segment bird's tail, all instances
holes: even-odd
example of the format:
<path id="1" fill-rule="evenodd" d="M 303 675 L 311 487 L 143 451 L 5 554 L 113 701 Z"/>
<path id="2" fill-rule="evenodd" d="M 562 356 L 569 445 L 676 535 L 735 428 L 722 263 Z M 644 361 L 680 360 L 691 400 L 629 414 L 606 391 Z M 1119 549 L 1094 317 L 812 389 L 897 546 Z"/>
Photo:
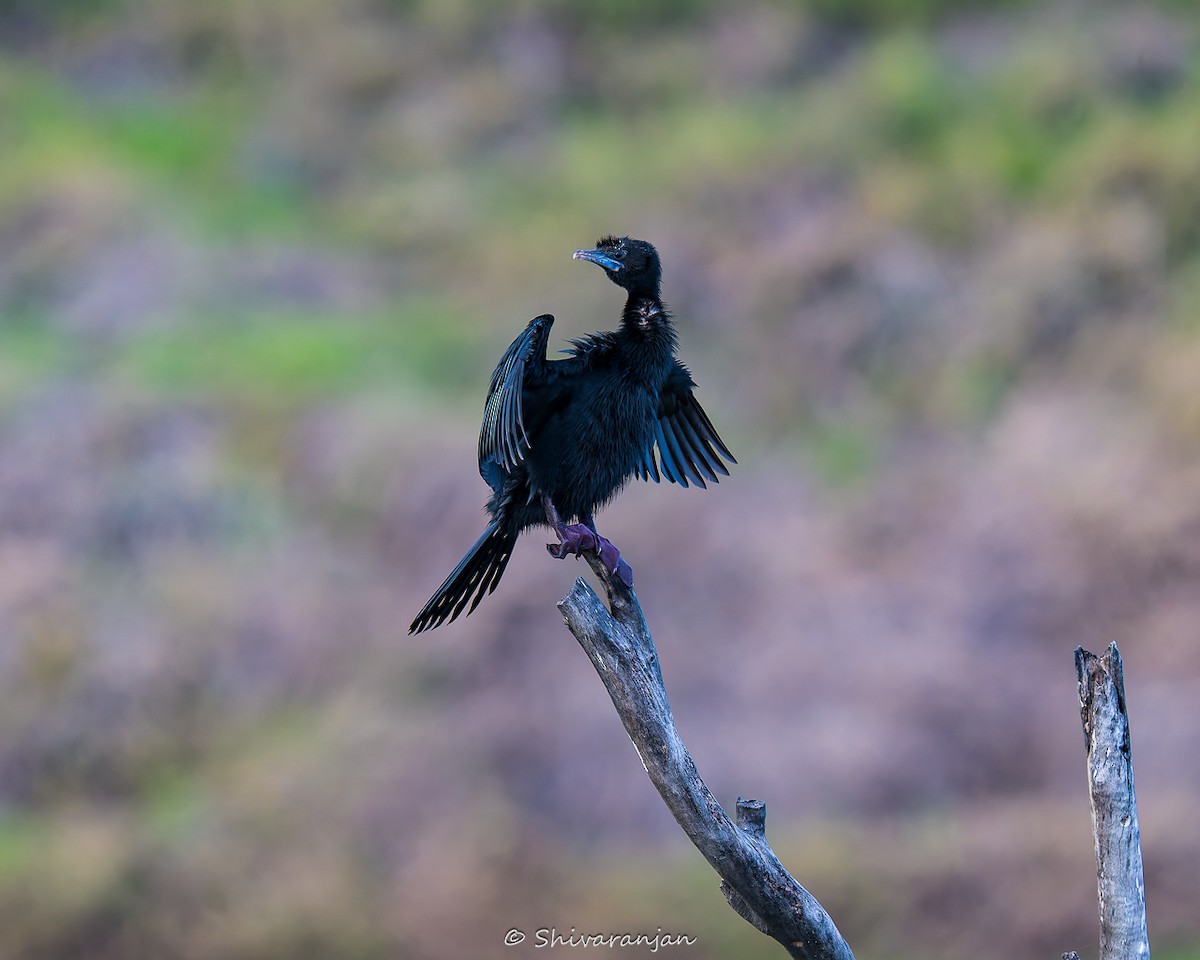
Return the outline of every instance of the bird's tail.
<path id="1" fill-rule="evenodd" d="M 478 540 L 460 561 L 416 617 L 410 626 L 410 634 L 433 628 L 457 618 L 470 600 L 468 615 L 475 609 L 485 594 L 494 590 L 507 566 L 518 536 L 499 520 L 493 520 Z"/>

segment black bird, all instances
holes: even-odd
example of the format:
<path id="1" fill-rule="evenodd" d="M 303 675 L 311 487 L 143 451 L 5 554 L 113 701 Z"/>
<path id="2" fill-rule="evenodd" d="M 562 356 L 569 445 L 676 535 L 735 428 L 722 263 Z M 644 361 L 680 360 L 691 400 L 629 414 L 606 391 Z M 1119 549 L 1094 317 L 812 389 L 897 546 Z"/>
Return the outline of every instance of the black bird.
<path id="1" fill-rule="evenodd" d="M 410 634 L 456 619 L 469 602 L 468 614 L 496 588 L 520 533 L 532 526 L 549 525 L 560 541 L 546 547 L 557 558 L 595 550 L 607 567 L 632 587 L 632 571 L 611 542 L 597 533 L 593 515 L 633 477 L 702 486 L 729 473 L 722 459 L 737 463 L 694 396 L 690 372 L 675 356 L 676 336 L 669 314 L 660 297 L 661 266 L 656 249 L 646 241 L 608 236 L 590 250 L 577 250 L 573 257 L 602 266 L 610 280 L 628 292 L 619 329 L 575 339 L 566 359 L 546 360 L 546 351 L 553 315 L 537 316 L 503 354 L 491 378 L 478 447 L 479 471 L 493 491 L 486 508 L 491 520 L 484 532 L 411 623 Z"/>

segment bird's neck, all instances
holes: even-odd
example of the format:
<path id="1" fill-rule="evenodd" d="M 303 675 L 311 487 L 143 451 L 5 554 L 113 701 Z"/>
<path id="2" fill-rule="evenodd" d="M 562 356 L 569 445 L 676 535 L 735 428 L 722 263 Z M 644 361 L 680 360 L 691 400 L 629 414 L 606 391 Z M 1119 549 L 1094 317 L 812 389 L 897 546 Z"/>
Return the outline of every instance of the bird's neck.
<path id="1" fill-rule="evenodd" d="M 622 314 L 622 326 L 625 333 L 640 341 L 660 344 L 669 351 L 675 348 L 675 334 L 669 313 L 657 293 L 642 293 L 630 292 Z"/>

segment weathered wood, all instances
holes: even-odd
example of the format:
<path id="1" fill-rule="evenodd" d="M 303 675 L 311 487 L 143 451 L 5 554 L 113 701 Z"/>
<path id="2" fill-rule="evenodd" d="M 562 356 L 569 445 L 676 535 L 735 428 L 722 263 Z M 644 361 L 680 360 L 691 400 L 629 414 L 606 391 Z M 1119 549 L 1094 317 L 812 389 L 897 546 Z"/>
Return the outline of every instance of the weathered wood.
<path id="1" fill-rule="evenodd" d="M 680 738 L 673 721 L 653 640 L 634 592 L 607 571 L 594 557 L 584 554 L 606 589 L 611 613 L 582 578 L 558 605 L 566 624 L 589 657 L 604 684 L 654 786 L 685 833 L 721 877 L 721 889 L 737 914 L 782 944 L 792 957 L 808 960 L 853 960 L 853 954 L 826 911 L 783 867 L 765 838 L 765 806 L 759 801 L 738 800 L 736 825 L 713 796 Z"/>
<path id="2" fill-rule="evenodd" d="M 1081 716 L 1087 751 L 1087 767 L 1097 863 L 1100 924 L 1100 960 L 1141 960 L 1150 958 L 1139 825 L 1134 785 L 1130 735 L 1121 655 L 1114 642 L 1101 658 L 1079 647 L 1075 654 Z"/>

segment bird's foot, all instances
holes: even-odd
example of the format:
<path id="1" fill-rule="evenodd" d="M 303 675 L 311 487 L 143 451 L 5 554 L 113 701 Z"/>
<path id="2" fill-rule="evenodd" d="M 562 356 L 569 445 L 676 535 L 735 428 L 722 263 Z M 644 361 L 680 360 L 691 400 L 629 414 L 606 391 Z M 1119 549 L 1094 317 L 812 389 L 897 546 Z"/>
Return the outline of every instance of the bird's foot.
<path id="1" fill-rule="evenodd" d="M 561 559 L 570 554 L 581 555 L 585 550 L 595 552 L 607 569 L 616 576 L 628 587 L 633 588 L 633 573 L 631 567 L 621 556 L 617 547 L 610 541 L 585 524 L 573 524 L 556 528 L 556 533 L 559 537 L 560 543 L 546 545 L 548 552 L 553 556 Z"/>
<path id="2" fill-rule="evenodd" d="M 615 575 L 629 588 L 633 588 L 633 572 L 631 566 L 621 556 L 617 547 L 610 541 L 602 536 L 597 535 L 599 542 L 597 552 L 602 562 L 609 571 Z"/>
<path id="3" fill-rule="evenodd" d="M 555 530 L 560 542 L 556 544 L 547 544 L 546 548 L 551 555 L 561 559 L 571 554 L 580 555 L 585 551 L 599 551 L 602 538 L 593 530 L 584 524 L 558 525 Z"/>

